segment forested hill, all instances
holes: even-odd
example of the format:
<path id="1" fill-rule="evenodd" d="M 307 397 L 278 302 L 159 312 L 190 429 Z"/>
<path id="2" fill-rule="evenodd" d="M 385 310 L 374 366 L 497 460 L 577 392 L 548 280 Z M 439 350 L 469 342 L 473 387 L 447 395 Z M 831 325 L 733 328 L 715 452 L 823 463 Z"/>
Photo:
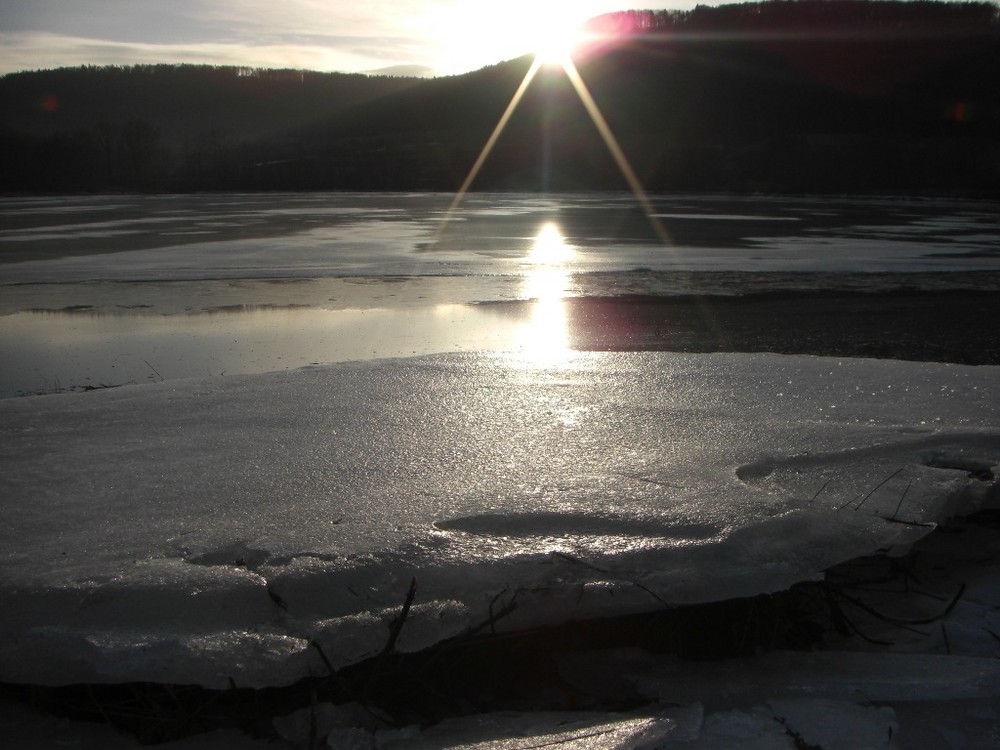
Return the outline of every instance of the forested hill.
<path id="1" fill-rule="evenodd" d="M 634 11 L 599 17 L 590 24 L 601 35 L 577 57 L 579 72 L 644 185 L 650 190 L 801 191 L 1000 195 L 1000 6 L 995 4 L 840 0 L 783 0 L 680 11 Z M 91 67 L 0 76 L 0 191 L 324 189 L 454 190 L 461 184 L 532 62 L 525 57 L 459 76 L 431 80 L 200 66 Z M 482 189 L 563 190 L 625 188 L 620 172 L 564 72 L 548 67 L 535 79 L 473 186 Z"/>

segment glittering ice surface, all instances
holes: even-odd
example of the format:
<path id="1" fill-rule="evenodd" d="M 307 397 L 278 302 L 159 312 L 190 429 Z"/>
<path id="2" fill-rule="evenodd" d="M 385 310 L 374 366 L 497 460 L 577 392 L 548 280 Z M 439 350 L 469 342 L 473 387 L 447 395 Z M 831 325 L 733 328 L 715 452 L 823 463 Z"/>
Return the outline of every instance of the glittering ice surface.
<path id="1" fill-rule="evenodd" d="M 968 475 L 1000 464 L 1000 405 L 997 368 L 769 355 L 571 354 L 542 366 L 525 354 L 457 354 L 337 365 L 213 380 L 184 380 L 82 393 L 0 400 L 0 587 L 5 605 L 0 625 L 0 670 L 7 681 L 49 684 L 143 680 L 216 686 L 285 684 L 323 668 L 310 639 L 320 643 L 335 666 L 355 662 L 380 652 L 413 577 L 419 591 L 398 646 L 411 651 L 472 629 L 489 619 L 491 604 L 516 600 L 518 607 L 496 627 L 512 629 L 774 591 L 817 576 L 831 565 L 878 549 L 911 543 L 929 530 L 912 522 L 932 522 L 992 501 L 995 484 Z"/>

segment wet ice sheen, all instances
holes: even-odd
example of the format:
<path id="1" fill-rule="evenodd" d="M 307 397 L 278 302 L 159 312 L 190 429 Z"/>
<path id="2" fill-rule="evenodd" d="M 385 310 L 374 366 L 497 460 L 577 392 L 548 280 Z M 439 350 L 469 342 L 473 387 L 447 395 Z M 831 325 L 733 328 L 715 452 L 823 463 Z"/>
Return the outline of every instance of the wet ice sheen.
<path id="1" fill-rule="evenodd" d="M 511 628 L 773 591 L 815 576 L 835 562 L 918 538 L 927 528 L 883 520 L 930 521 L 996 498 L 993 482 L 969 477 L 968 467 L 1000 465 L 998 368 L 766 355 L 572 354 L 553 366 L 510 354 L 457 354 L 339 365 L 217 380 L 194 380 L 0 401 L 0 543 L 5 614 L 0 631 L 0 670 L 7 680 L 38 683 L 150 680 L 211 685 L 283 684 L 323 668 L 308 640 L 316 638 L 336 665 L 357 661 L 380 651 L 412 577 L 419 581 L 418 597 L 398 647 L 415 650 L 483 623 L 493 606 L 517 599 L 517 610 L 497 626 Z"/>
<path id="2" fill-rule="evenodd" d="M 985 202 L 765 197 L 654 196 L 657 232 L 630 195 L 470 195 L 451 211 L 451 196 L 338 193 L 299 195 L 140 196 L 37 198 L 0 198 L 0 311 L 0 396 L 295 368 L 306 364 L 460 351 L 535 349 L 537 357 L 570 344 L 563 296 L 720 294 L 841 288 L 869 291 L 887 288 L 982 288 L 986 281 L 971 272 L 997 269 L 995 206 Z M 508 309 L 468 302 L 533 300 Z"/>

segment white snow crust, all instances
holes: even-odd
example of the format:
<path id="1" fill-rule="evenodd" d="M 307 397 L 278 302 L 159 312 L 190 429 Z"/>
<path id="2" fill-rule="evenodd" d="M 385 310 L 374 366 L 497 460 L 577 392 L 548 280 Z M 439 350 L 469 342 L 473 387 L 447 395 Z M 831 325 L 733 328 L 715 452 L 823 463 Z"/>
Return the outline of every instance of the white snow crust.
<path id="1" fill-rule="evenodd" d="M 355 363 L 213 380 L 184 380 L 90 392 L 0 400 L 0 596 L 0 673 L 4 681 L 51 685 L 142 680 L 218 687 L 280 685 L 324 670 L 312 640 L 340 667 L 380 652 L 413 577 L 419 590 L 397 647 L 415 651 L 479 625 L 512 600 L 518 608 L 495 627 L 508 630 L 770 592 L 817 577 L 833 564 L 881 549 L 905 547 L 950 515 L 976 509 L 996 498 L 995 484 L 970 478 L 968 473 L 1000 464 L 998 368 L 770 355 L 576 354 L 543 369 L 519 354 L 467 354 Z"/>

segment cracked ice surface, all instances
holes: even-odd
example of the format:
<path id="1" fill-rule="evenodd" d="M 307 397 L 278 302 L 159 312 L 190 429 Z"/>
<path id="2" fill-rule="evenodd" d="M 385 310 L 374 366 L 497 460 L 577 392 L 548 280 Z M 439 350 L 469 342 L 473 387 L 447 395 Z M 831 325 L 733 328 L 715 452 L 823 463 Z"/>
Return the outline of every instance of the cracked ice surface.
<path id="1" fill-rule="evenodd" d="M 379 653 L 413 577 L 420 588 L 397 647 L 410 651 L 469 630 L 517 603 L 496 628 L 516 628 L 770 592 L 816 576 L 833 563 L 920 538 L 930 522 L 995 500 L 1000 430 L 997 368 L 769 355 L 575 354 L 544 368 L 517 354 L 470 354 L 358 363 L 215 380 L 195 380 L 0 401 L 0 588 L 5 604 L 0 624 L 0 672 L 7 681 L 45 684 L 146 680 L 214 686 L 284 684 L 324 668 L 310 640 L 319 642 L 336 667 Z"/>

